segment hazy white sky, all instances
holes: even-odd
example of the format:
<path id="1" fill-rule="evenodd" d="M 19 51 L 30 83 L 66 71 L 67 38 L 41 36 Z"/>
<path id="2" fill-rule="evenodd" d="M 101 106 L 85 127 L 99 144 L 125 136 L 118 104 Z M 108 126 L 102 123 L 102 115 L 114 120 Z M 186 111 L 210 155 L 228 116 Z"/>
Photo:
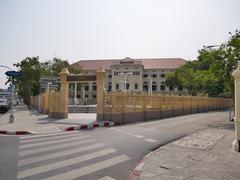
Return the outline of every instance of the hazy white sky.
<path id="1" fill-rule="evenodd" d="M 196 59 L 198 49 L 201 49 L 203 45 L 209 45 L 218 44 L 227 40 L 228 36 L 228 32 L 232 32 L 240 28 L 240 0 L 20 0 L 0 0 L 0 65 L 5 65 L 12 66 L 13 63 L 18 62 L 28 56 L 39 56 L 43 60 L 49 59 L 54 56 L 63 58 L 73 62 L 84 59 L 122 58 L 126 57 L 137 58 L 170 57 L 179 57 L 187 60 Z M 0 88 L 4 87 L 5 77 L 4 73 L 6 69 L 0 68 Z"/>

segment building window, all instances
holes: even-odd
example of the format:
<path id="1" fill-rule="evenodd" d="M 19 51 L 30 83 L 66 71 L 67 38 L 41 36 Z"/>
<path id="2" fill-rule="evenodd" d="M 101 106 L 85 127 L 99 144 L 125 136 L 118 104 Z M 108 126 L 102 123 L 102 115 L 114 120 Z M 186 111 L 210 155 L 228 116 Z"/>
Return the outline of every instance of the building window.
<path id="1" fill-rule="evenodd" d="M 133 75 L 139 76 L 140 74 L 140 72 L 139 71 L 135 71 L 134 70 Z"/>
<path id="2" fill-rule="evenodd" d="M 85 86 L 84 88 L 86 92 L 87 91 L 89 90 L 89 86 Z"/>
<path id="3" fill-rule="evenodd" d="M 126 83 L 126 89 L 129 89 L 130 88 L 130 84 L 128 83 Z"/>
<path id="4" fill-rule="evenodd" d="M 152 74 L 152 78 L 157 78 L 157 74 Z"/>
<path id="5" fill-rule="evenodd" d="M 85 95 L 85 98 L 88 98 L 88 95 Z"/>
<path id="6" fill-rule="evenodd" d="M 173 86 L 169 86 L 169 90 L 172 91 L 174 90 L 174 87 Z"/>
<path id="7" fill-rule="evenodd" d="M 165 85 L 161 85 L 161 91 L 165 91 Z"/>
<path id="8" fill-rule="evenodd" d="M 165 74 L 160 74 L 161 79 L 162 78 L 165 78 Z"/>
<path id="9" fill-rule="evenodd" d="M 78 93 L 77 98 L 81 98 L 81 94 L 80 96 Z"/>
<path id="10" fill-rule="evenodd" d="M 154 82 L 152 84 L 152 91 L 157 91 L 157 84 L 158 83 Z"/>
<path id="11" fill-rule="evenodd" d="M 116 84 L 116 90 L 119 90 L 119 84 Z"/>
<path id="12" fill-rule="evenodd" d="M 114 76 L 118 76 L 120 72 L 114 72 Z"/>
<path id="13" fill-rule="evenodd" d="M 178 90 L 181 91 L 184 89 L 182 87 L 178 87 Z"/>
<path id="14" fill-rule="evenodd" d="M 146 82 L 144 82 L 143 87 L 143 91 L 147 92 L 148 90 L 148 83 Z"/>
<path id="15" fill-rule="evenodd" d="M 92 95 L 92 99 L 93 97 L 95 100 L 96 96 L 97 95 Z"/>
<path id="16" fill-rule="evenodd" d="M 148 74 L 144 74 L 144 78 L 147 78 L 148 76 Z"/>
<path id="17" fill-rule="evenodd" d="M 108 78 L 111 79 L 112 77 L 111 73 L 110 75 L 109 73 Z"/>
<path id="18" fill-rule="evenodd" d="M 135 90 L 139 89 L 138 88 L 138 84 L 136 82 L 135 86 Z"/>
<path id="19" fill-rule="evenodd" d="M 95 91 L 97 90 L 97 86 L 95 84 L 93 87 L 92 85 L 92 90 Z"/>
<path id="20" fill-rule="evenodd" d="M 81 84 L 77 84 L 77 91 L 81 91 Z"/>

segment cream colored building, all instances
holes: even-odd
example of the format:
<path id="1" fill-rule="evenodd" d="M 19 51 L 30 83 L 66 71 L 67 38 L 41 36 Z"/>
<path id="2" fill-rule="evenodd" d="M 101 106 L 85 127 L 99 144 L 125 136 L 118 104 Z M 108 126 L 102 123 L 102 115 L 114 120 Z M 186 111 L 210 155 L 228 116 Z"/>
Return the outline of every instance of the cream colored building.
<path id="1" fill-rule="evenodd" d="M 164 58 L 142 59 L 132 59 L 128 57 L 123 59 L 103 60 L 82 60 L 75 63 L 73 65 L 82 69 L 83 71 L 83 75 L 91 76 L 92 75 L 96 75 L 96 71 L 99 67 L 103 67 L 107 74 L 105 87 L 107 91 L 122 91 L 130 93 L 133 92 L 140 92 L 144 91 L 150 94 L 159 92 L 164 93 L 177 93 L 182 89 L 168 87 L 165 85 L 166 75 L 171 72 L 173 72 L 182 65 L 186 63 L 186 60 L 179 58 Z M 97 89 L 96 82 L 92 81 L 85 81 L 81 82 L 70 82 L 69 87 L 69 104 L 96 104 L 96 93 Z"/>

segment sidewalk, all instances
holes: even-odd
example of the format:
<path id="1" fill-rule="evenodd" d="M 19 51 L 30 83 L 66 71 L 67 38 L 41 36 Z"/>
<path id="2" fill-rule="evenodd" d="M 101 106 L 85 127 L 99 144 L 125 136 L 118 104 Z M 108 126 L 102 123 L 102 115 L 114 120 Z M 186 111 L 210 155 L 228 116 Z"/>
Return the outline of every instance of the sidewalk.
<path id="1" fill-rule="evenodd" d="M 227 122 L 226 124 L 204 130 L 187 137 L 182 138 L 167 145 L 163 146 L 146 156 L 140 164 L 134 169 L 132 179 L 149 180 L 180 180 L 184 179 L 195 180 L 214 180 L 218 179 L 235 180 L 240 179 L 240 154 L 231 150 L 231 145 L 234 138 L 234 122 Z"/>
<path id="2" fill-rule="evenodd" d="M 14 123 L 10 124 L 9 123 L 9 113 L 3 114 L 5 115 L 0 116 L 0 130 L 5 131 L 30 131 L 33 133 L 50 133 L 63 131 L 65 128 L 72 127 L 76 127 L 83 124 L 88 124 L 92 123 L 96 121 L 96 113 L 69 113 L 69 115 L 68 119 L 49 119 L 47 115 L 43 114 L 39 114 L 37 111 L 33 110 L 29 111 L 27 107 L 24 105 L 20 105 L 22 106 L 15 106 L 14 109 Z"/>

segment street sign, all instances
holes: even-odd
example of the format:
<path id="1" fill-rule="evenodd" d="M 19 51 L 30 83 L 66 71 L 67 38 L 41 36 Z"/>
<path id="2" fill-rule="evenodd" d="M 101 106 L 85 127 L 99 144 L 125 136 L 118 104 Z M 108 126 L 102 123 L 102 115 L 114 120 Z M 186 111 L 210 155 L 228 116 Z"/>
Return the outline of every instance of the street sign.
<path id="1" fill-rule="evenodd" d="M 8 71 L 5 73 L 8 77 L 9 76 L 16 78 L 21 76 L 23 74 L 19 71 Z"/>

